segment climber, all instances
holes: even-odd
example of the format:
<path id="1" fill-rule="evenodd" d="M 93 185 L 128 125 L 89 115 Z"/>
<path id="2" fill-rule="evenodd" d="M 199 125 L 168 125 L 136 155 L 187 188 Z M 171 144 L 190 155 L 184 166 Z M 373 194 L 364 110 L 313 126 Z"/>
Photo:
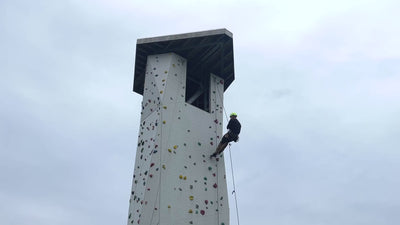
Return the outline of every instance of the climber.
<path id="1" fill-rule="evenodd" d="M 227 126 L 228 131 L 223 137 L 216 150 L 210 157 L 210 158 L 215 157 L 223 152 L 226 147 L 228 144 L 228 143 L 232 141 L 237 142 L 239 138 L 239 136 L 238 136 L 241 130 L 241 125 L 239 121 L 237 119 L 237 114 L 235 113 L 231 113 L 229 122 Z"/>

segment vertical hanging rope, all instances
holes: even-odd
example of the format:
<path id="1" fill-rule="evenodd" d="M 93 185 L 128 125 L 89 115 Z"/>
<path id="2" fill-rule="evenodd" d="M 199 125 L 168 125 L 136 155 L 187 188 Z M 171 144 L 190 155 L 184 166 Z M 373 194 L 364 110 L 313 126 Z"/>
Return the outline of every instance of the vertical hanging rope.
<path id="1" fill-rule="evenodd" d="M 233 185 L 233 189 L 232 194 L 234 194 L 235 199 L 236 211 L 237 217 L 237 221 L 238 225 L 240 225 L 239 220 L 239 213 L 237 200 L 236 191 L 235 183 L 234 178 L 234 174 L 232 158 L 231 153 L 231 144 L 229 144 L 229 151 L 231 167 L 232 181 Z"/>

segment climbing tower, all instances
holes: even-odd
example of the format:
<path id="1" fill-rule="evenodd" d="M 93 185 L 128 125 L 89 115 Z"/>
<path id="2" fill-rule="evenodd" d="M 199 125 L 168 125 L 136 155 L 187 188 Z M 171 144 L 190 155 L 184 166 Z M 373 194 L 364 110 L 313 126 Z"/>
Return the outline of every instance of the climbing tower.
<path id="1" fill-rule="evenodd" d="M 209 159 L 222 137 L 223 127 L 223 93 L 227 89 L 234 79 L 233 47 L 232 34 L 225 29 L 207 31 L 142 39 L 137 39 L 134 84 L 134 92 L 143 95 L 141 118 L 129 210 L 128 224 L 157 225 L 229 225 L 229 212 L 224 157 Z"/>

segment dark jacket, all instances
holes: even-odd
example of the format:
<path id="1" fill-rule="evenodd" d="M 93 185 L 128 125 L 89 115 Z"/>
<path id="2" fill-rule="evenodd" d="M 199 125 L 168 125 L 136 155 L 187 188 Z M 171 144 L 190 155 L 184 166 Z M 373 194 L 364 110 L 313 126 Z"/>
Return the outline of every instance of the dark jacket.
<path id="1" fill-rule="evenodd" d="M 241 130 L 241 126 L 240 122 L 236 119 L 230 119 L 230 120 L 227 126 L 227 130 L 228 128 L 233 134 L 238 135 L 239 135 L 239 134 Z"/>

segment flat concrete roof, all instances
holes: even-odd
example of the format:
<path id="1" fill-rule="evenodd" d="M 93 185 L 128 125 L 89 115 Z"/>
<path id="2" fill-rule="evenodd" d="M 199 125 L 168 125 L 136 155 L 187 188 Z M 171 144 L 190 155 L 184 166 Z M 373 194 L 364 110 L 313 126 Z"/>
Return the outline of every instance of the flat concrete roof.
<path id="1" fill-rule="evenodd" d="M 136 46 L 136 50 L 133 91 L 138 93 L 143 94 L 147 56 L 152 55 L 173 52 L 187 59 L 188 66 L 187 69 L 187 75 L 188 79 L 197 80 L 201 80 L 202 76 L 207 76 L 212 73 L 224 79 L 225 91 L 234 80 L 234 62 L 232 33 L 226 29 L 218 29 L 212 30 L 172 35 L 138 39 Z"/>

